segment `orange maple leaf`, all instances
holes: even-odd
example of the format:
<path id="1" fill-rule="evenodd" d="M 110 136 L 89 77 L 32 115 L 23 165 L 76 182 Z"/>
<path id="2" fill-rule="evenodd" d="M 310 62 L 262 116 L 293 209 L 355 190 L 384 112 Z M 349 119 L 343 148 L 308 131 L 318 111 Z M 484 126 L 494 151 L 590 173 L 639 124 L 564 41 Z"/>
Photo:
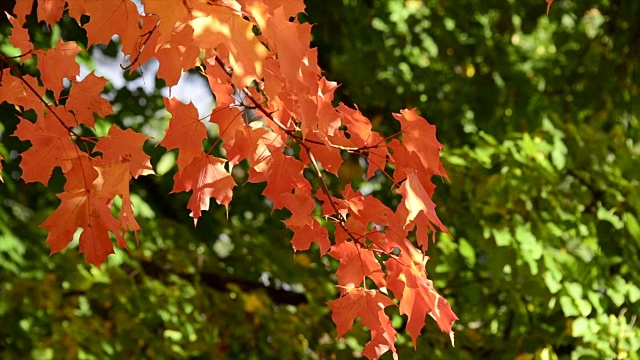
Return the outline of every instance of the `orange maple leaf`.
<path id="1" fill-rule="evenodd" d="M 356 147 L 377 146 L 368 149 L 367 162 L 368 160 L 367 178 L 372 178 L 375 174 L 376 170 L 385 170 L 387 159 L 390 155 L 388 149 L 384 143 L 383 137 L 377 132 L 372 131 L 372 125 L 370 120 L 363 116 L 361 112 L 357 109 L 352 109 L 341 103 L 338 107 L 341 117 L 342 124 L 346 126 L 346 131 L 349 135 L 349 141 Z"/>
<path id="2" fill-rule="evenodd" d="M 331 246 L 327 229 L 323 227 L 314 218 L 311 224 L 307 224 L 301 227 L 287 225 L 294 233 L 294 235 L 290 241 L 294 250 L 294 251 L 307 250 L 310 248 L 311 243 L 315 242 L 319 246 L 320 252 L 323 255 L 327 253 Z"/>
<path id="3" fill-rule="evenodd" d="M 95 168 L 99 174 L 93 184 L 94 193 L 97 199 L 100 199 L 100 203 L 106 204 L 111 207 L 115 196 L 121 196 L 122 202 L 119 217 L 119 233 L 117 233 L 118 246 L 125 247 L 126 243 L 120 234 L 124 234 L 128 229 L 134 231 L 137 238 L 137 231 L 141 229 L 133 215 L 133 205 L 130 197 L 129 188 L 130 181 L 132 177 L 129 166 L 128 161 L 104 164 L 104 161 L 96 160 Z"/>
<path id="4" fill-rule="evenodd" d="M 303 72 L 309 71 L 316 72 L 315 82 L 316 84 L 320 74 L 319 69 L 311 69 L 307 60 L 307 55 L 310 51 L 309 46 L 311 40 L 310 25 L 308 24 L 303 25 L 290 22 L 289 17 L 285 15 L 284 8 L 275 9 L 273 16 L 268 21 L 265 31 L 265 35 L 270 39 L 269 44 L 277 51 L 280 64 L 280 69 L 285 80 L 291 89 L 303 96 L 311 93 L 310 86 L 304 83 Z"/>
<path id="5" fill-rule="evenodd" d="M 65 42 L 60 39 L 54 48 L 44 51 L 39 50 L 34 52 L 38 55 L 38 67 L 41 72 L 41 80 L 47 88 L 53 90 L 56 97 L 63 88 L 63 78 L 74 79 L 79 74 L 80 66 L 75 60 L 76 55 L 81 51 L 80 47 L 74 42 Z"/>
<path id="6" fill-rule="evenodd" d="M 365 281 L 365 277 L 369 277 L 377 283 L 384 284 L 384 274 L 379 263 L 375 258 L 373 251 L 371 249 L 362 247 L 354 242 L 341 242 L 331 247 L 329 255 L 341 262 L 337 271 L 338 284 L 345 286 L 358 286 Z"/>
<path id="7" fill-rule="evenodd" d="M 309 142 L 308 146 L 315 159 L 321 164 L 321 168 L 337 176 L 343 161 L 341 150 L 336 147 L 328 147 L 325 143 L 325 145 Z M 310 157 L 307 150 L 300 152 L 300 158 L 302 162 L 307 164 L 311 163 Z M 309 133 L 307 137 L 306 137 L 309 141 L 322 142 L 322 138 L 316 133 Z"/>
<path id="8" fill-rule="evenodd" d="M 72 17 L 79 19 L 83 15 L 89 15 L 90 21 L 83 26 L 87 32 L 88 46 L 96 44 L 108 44 L 114 35 L 118 35 L 122 43 L 122 51 L 128 55 L 134 55 L 138 37 L 140 33 L 139 24 L 140 17 L 136 6 L 131 0 L 94 0 L 90 1 L 82 0 L 67 0 L 69 7 L 69 12 Z"/>
<path id="9" fill-rule="evenodd" d="M 236 136 L 243 136 L 239 132 L 243 133 L 246 131 L 244 122 L 242 116 L 242 112 L 236 107 L 227 106 L 223 107 L 216 105 L 216 107 L 212 112 L 209 121 L 217 125 L 219 130 L 220 137 L 224 142 L 224 146 L 229 152 L 229 149 L 235 146 Z M 245 156 L 240 157 L 229 155 L 228 159 L 234 163 L 234 165 L 241 161 Z M 234 153 L 242 153 L 243 155 L 247 155 L 252 152 L 251 149 L 236 149 Z"/>
<path id="10" fill-rule="evenodd" d="M 53 25 L 61 19 L 64 10 L 65 0 L 38 0 L 37 9 L 37 15 L 39 20 L 44 21 L 49 25 Z"/>
<path id="11" fill-rule="evenodd" d="M 360 317 L 363 325 L 368 327 L 372 334 L 372 339 L 365 347 L 363 354 L 370 359 L 379 359 L 386 351 L 391 350 L 393 353 L 393 358 L 397 359 L 396 350 L 394 344 L 397 334 L 391 323 L 390 319 L 384 312 L 384 308 L 388 306 L 394 305 L 393 301 L 378 291 L 374 290 L 367 290 L 360 288 L 346 287 L 342 296 L 337 299 L 327 303 L 332 311 L 332 320 L 336 324 L 339 338 L 341 337 L 351 328 L 356 317 Z"/>
<path id="12" fill-rule="evenodd" d="M 159 48 L 153 54 L 159 61 L 158 77 L 163 78 L 168 86 L 173 86 L 177 84 L 183 72 L 183 69 L 188 69 L 192 68 L 196 65 L 200 51 L 199 47 L 194 46 L 193 39 L 193 28 L 190 26 L 184 26 L 175 30 L 171 38 L 170 43 L 166 44 L 161 44 Z M 153 48 L 152 43 L 147 46 Z M 151 57 L 151 55 L 146 56 Z"/>
<path id="13" fill-rule="evenodd" d="M 10 69 L 6 68 L 2 70 L 2 82 L 0 88 L 0 98 L 16 106 L 20 106 L 24 108 L 24 110 L 33 109 L 39 114 L 42 112 L 43 104 L 23 82 L 23 81 L 30 85 L 37 92 L 39 96 L 43 96 L 45 89 L 39 86 L 38 80 L 30 76 L 23 76 L 22 79 L 12 76 Z"/>
<path id="14" fill-rule="evenodd" d="M 409 152 L 411 156 L 416 156 L 424 168 L 432 174 L 440 175 L 446 177 L 448 177 L 442 166 L 440 160 L 440 151 L 443 145 L 436 140 L 436 127 L 428 123 L 424 118 L 419 116 L 415 109 L 405 110 L 398 114 L 392 114 L 401 123 L 402 131 L 402 144 Z"/>
<path id="15" fill-rule="evenodd" d="M 303 163 L 294 157 L 286 155 L 279 151 L 274 151 L 268 164 L 268 169 L 266 174 L 267 182 L 267 186 L 262 193 L 270 199 L 274 199 L 279 195 L 285 193 L 290 193 L 292 189 L 312 188 L 304 177 L 302 172 L 305 167 Z"/>
<path id="16" fill-rule="evenodd" d="M 26 0 L 17 2 L 13 10 L 19 23 L 20 24 L 24 24 L 26 21 L 26 17 L 30 14 L 33 7 L 33 1 L 35 0 Z"/>
<path id="17" fill-rule="evenodd" d="M 8 38 L 10 43 L 15 47 L 20 49 L 23 54 L 29 51 L 33 50 L 33 44 L 30 40 L 30 37 L 27 29 L 21 26 L 21 23 L 15 18 L 7 14 L 8 19 L 11 24 L 13 28 L 12 33 Z M 25 57 L 27 60 L 30 56 Z"/>
<path id="18" fill-rule="evenodd" d="M 139 176 L 153 174 L 153 169 L 150 162 L 150 158 L 142 149 L 143 145 L 149 138 L 148 136 L 138 133 L 130 129 L 123 130 L 112 124 L 107 136 L 101 138 L 93 151 L 102 152 L 102 160 L 104 164 L 121 163 L 125 164 L 129 174 L 135 178 Z"/>
<path id="19" fill-rule="evenodd" d="M 309 224 L 313 218 L 309 216 L 315 207 L 315 203 L 308 189 L 295 189 L 295 193 L 286 192 L 277 195 L 272 198 L 273 206 L 274 209 L 280 209 L 285 208 L 291 212 L 292 216 L 284 222 L 288 225 L 300 227 Z"/>
<path id="20" fill-rule="evenodd" d="M 85 254 L 86 261 L 97 266 L 106 261 L 107 256 L 113 252 L 113 245 L 108 232 L 115 234 L 120 244 L 124 243 L 120 230 L 120 225 L 111 213 L 109 205 L 92 184 L 98 177 L 98 173 L 87 156 L 83 155 L 74 159 L 72 167 L 65 174 L 68 180 L 65 186 L 65 191 L 58 195 L 62 202 L 58 208 L 40 225 L 49 232 L 47 242 L 51 249 L 51 254 L 61 251 L 70 243 L 77 229 L 82 227 L 83 231 L 80 236 L 80 252 Z"/>
<path id="21" fill-rule="evenodd" d="M 229 142 L 225 142 L 224 147 L 227 151 L 227 157 L 231 165 L 234 166 L 244 159 L 248 159 L 250 166 L 255 167 L 269 159 L 271 155 L 269 148 L 279 148 L 283 146 L 282 138 L 275 133 L 263 128 L 258 122 L 253 122 L 249 125 L 245 125 L 240 129 L 236 130 L 235 136 Z"/>
<path id="22" fill-rule="evenodd" d="M 73 126 L 84 124 L 91 127 L 95 126 L 94 113 L 101 117 L 105 117 L 113 112 L 113 108 L 109 101 L 100 96 L 107 82 L 106 78 L 98 77 L 93 72 L 80 81 L 73 80 L 69 95 L 64 107 L 75 114 L 75 122 Z"/>
<path id="23" fill-rule="evenodd" d="M 232 190 L 236 185 L 232 176 L 224 169 L 223 165 L 226 160 L 207 155 L 195 159 L 188 165 L 180 170 L 175 176 L 175 183 L 172 192 L 185 191 L 194 191 L 188 203 L 189 208 L 195 224 L 201 215 L 202 210 L 208 210 L 210 202 L 210 198 L 215 198 L 218 204 L 223 205 L 227 207 L 232 198 Z"/>
<path id="24" fill-rule="evenodd" d="M 194 45 L 201 48 L 216 49 L 216 54 L 224 59 L 226 63 L 234 69 L 231 79 L 234 84 L 240 87 L 248 86 L 253 80 L 262 78 L 262 64 L 269 52 L 253 33 L 253 24 L 243 18 L 242 13 L 228 7 L 220 6 L 200 6 L 195 13 L 199 16 L 188 22 L 194 30 L 192 41 Z"/>
<path id="25" fill-rule="evenodd" d="M 423 245 L 425 250 L 428 246 L 428 240 L 427 235 L 429 231 L 435 235 L 434 231 L 434 226 L 438 227 L 441 231 L 448 232 L 448 231 L 435 212 L 436 204 L 432 201 L 430 196 L 418 175 L 417 170 L 409 173 L 407 179 L 401 185 L 397 192 L 403 196 L 403 201 L 398 207 L 396 214 L 400 218 L 400 222 L 404 221 L 404 228 L 406 232 L 414 228 L 414 224 L 418 226 L 418 242 Z M 423 179 L 427 183 L 429 180 Z"/>
<path id="26" fill-rule="evenodd" d="M 202 141 L 207 137 L 207 130 L 205 126 L 199 119 L 197 110 L 193 103 L 185 104 L 181 102 L 176 98 L 170 99 L 165 98 L 165 104 L 166 108 L 172 115 L 169 125 L 165 133 L 165 137 L 159 144 L 170 150 L 173 149 L 179 149 L 179 153 L 177 162 L 179 169 L 182 169 L 195 159 L 203 155 Z"/>
<path id="27" fill-rule="evenodd" d="M 57 118 L 50 113 L 46 115 L 43 119 L 38 120 L 35 124 L 23 118 L 18 125 L 13 135 L 18 137 L 21 141 L 30 141 L 32 146 L 21 154 L 22 158 L 20 165 L 23 172 L 22 177 L 25 182 L 31 182 L 38 181 L 45 185 L 48 184 L 53 168 L 60 166 L 65 173 L 71 166 L 71 160 L 77 158 L 81 152 L 70 138 L 68 130 L 59 123 Z"/>
<path id="28" fill-rule="evenodd" d="M 426 278 L 425 264 L 429 259 L 406 240 L 398 259 L 390 259 L 385 262 L 388 271 L 387 282 L 388 287 L 400 302 L 399 308 L 401 314 L 408 315 L 407 331 L 411 334 L 415 347 L 417 338 L 425 324 L 425 316 L 428 314 L 434 318 L 443 332 L 449 333 L 453 340 L 452 324 L 458 318 L 451 309 L 447 301 L 436 292 L 431 281 Z"/>
<path id="29" fill-rule="evenodd" d="M 172 41 L 172 37 L 175 27 L 183 23 L 188 19 L 190 12 L 185 1 L 165 0 L 143 0 L 142 2 L 144 6 L 145 13 L 153 15 L 153 19 L 158 23 L 157 28 L 159 35 L 158 42 L 161 44 L 165 44 Z M 159 24 L 158 19 L 160 19 Z"/>

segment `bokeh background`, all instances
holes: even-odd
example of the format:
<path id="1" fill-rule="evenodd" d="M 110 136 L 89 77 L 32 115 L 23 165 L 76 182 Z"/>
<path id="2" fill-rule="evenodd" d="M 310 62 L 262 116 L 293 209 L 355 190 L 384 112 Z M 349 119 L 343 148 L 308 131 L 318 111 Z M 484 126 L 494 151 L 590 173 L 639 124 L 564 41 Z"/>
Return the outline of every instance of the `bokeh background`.
<path id="1" fill-rule="evenodd" d="M 436 178 L 438 213 L 454 237 L 442 236 L 428 249 L 430 277 L 461 319 L 455 323 L 456 347 L 430 320 L 415 348 L 409 336 L 402 332 L 397 342 L 400 359 L 640 359 L 640 263 L 640 2 L 628 0 L 555 0 L 548 17 L 544 0 L 307 0 L 307 14 L 300 19 L 315 23 L 313 45 L 319 48 L 320 63 L 328 79 L 340 82 L 338 101 L 357 105 L 385 135 L 396 131 L 391 112 L 414 107 L 438 127 L 438 138 L 445 146 L 442 156 L 451 181 Z M 140 226 L 139 245 L 132 237 L 129 251 L 119 250 L 100 268 L 87 265 L 74 247 L 49 258 L 45 232 L 37 227 L 58 204 L 55 194 L 62 190 L 63 178 L 57 171 L 48 187 L 18 181 L 20 154 L 28 145 L 10 136 L 18 122 L 13 105 L 0 103 L 0 152 L 4 157 L 4 184 L 0 184 L 0 358 L 7 359 L 347 359 L 358 358 L 369 333 L 358 326 L 338 341 L 326 302 L 336 297 L 334 260 L 319 257 L 318 249 L 294 254 L 289 244 L 291 234 L 281 222 L 288 212 L 272 210 L 260 194 L 264 186 L 249 184 L 238 187 L 228 213 L 214 205 L 194 227 L 185 207 L 189 194 L 170 194 L 175 155 L 149 141 L 146 148 L 160 176 L 142 178 L 131 185 Z M 105 132 L 111 122 L 160 138 L 169 118 L 163 107 L 164 82 L 154 80 L 154 63 L 141 72 L 118 72 L 118 44 L 113 43 L 92 49 L 78 58 L 87 71 L 94 70 L 112 80 L 104 94 L 113 102 L 116 114 L 98 121 L 96 132 Z M 51 30 L 30 17 L 27 24 L 38 47 L 49 47 L 58 39 L 87 41 L 77 23 L 68 18 Z M 397 201 L 383 176 L 364 182 L 362 163 L 349 158 L 340 172 L 355 187 L 375 192 L 392 205 Z M 175 92 L 207 109 L 213 97 L 202 93 L 197 76 L 191 75 Z M 1 23 L 0 50 L 9 55 L 12 50 L 6 41 L 10 28 L 6 21 Z M 395 328 L 402 330 L 407 320 L 389 308 Z M 11 1 L 3 1 L 3 10 L 11 10 Z M 33 62 L 24 71 L 38 72 Z M 217 132 L 211 128 L 211 145 Z"/>

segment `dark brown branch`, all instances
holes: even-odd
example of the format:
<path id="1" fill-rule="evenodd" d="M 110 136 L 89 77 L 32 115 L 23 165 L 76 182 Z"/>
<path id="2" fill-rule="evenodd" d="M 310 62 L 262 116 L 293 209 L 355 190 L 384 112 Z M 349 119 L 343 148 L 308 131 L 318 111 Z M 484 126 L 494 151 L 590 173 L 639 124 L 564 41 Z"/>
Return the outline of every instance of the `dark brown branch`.
<path id="1" fill-rule="evenodd" d="M 242 290 L 247 292 L 252 291 L 264 290 L 269 298 L 275 303 L 280 304 L 297 305 L 304 304 L 308 302 L 304 294 L 276 288 L 272 286 L 266 286 L 262 283 L 234 277 L 224 276 L 214 273 L 209 272 L 189 273 L 177 272 L 169 267 L 164 267 L 150 261 L 140 261 L 142 269 L 146 275 L 161 280 L 168 278 L 171 274 L 176 275 L 187 282 L 194 283 L 198 282 L 212 289 L 223 292 L 231 292 L 229 285 L 236 285 Z"/>

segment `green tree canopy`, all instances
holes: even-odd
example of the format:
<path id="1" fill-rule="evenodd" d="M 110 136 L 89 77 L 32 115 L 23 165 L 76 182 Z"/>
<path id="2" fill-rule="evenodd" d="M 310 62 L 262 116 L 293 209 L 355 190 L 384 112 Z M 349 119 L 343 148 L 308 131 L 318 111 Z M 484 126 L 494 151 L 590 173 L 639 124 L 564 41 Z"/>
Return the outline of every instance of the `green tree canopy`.
<path id="1" fill-rule="evenodd" d="M 397 345 L 401 358 L 599 359 L 603 358 L 638 359 L 640 335 L 636 320 L 640 310 L 640 106 L 640 2 L 610 0 L 556 1 L 547 18 L 543 1 L 346 0 L 339 2 L 308 0 L 305 19 L 314 24 L 314 39 L 326 77 L 344 84 L 337 91 L 338 100 L 356 104 L 387 135 L 398 130 L 386 115 L 402 107 L 415 107 L 438 128 L 438 140 L 446 145 L 442 154 L 451 181 L 439 184 L 435 199 L 439 216 L 452 232 L 429 248 L 428 272 L 461 319 L 456 324 L 456 347 L 432 324 L 419 339 L 415 352 L 409 336 L 401 334 Z M 369 334 L 356 328 L 338 341 L 326 302 L 338 296 L 333 277 L 338 264 L 315 251 L 292 254 L 289 233 L 281 223 L 287 213 L 273 210 L 261 196 L 262 186 L 244 186 L 235 193 L 228 215 L 223 208 L 211 208 L 194 228 L 185 208 L 188 194 L 171 194 L 170 176 L 142 179 L 132 191 L 142 229 L 139 245 L 118 253 L 100 268 L 87 265 L 74 249 L 49 257 L 43 230 L 37 227 L 55 208 L 63 180 L 58 172 L 47 188 L 16 181 L 23 144 L 10 135 L 18 122 L 12 105 L 0 103 L 0 153 L 5 158 L 0 195 L 0 349 L 3 358 L 140 358 L 313 359 L 358 357 Z M 160 136 L 168 119 L 161 96 L 165 83 L 143 84 L 138 72 L 124 72 L 125 86 L 110 82 L 105 93 L 117 107 L 117 114 L 97 124 L 106 128 L 110 122 Z M 82 41 L 84 34 L 70 17 L 50 30 L 28 17 L 30 34 L 40 47 L 51 47 L 58 37 Z M 382 176 L 365 182 L 363 165 L 353 157 L 340 172 L 360 187 L 392 199 Z M 89 69 L 118 56 L 118 44 L 112 41 L 81 60 Z M 145 150 L 159 160 L 153 164 L 159 174 L 174 174 L 175 155 L 151 146 Z M 2 22 L 0 51 L 7 51 L 10 27 Z M 389 308 L 396 329 L 406 327 L 406 318 Z"/>

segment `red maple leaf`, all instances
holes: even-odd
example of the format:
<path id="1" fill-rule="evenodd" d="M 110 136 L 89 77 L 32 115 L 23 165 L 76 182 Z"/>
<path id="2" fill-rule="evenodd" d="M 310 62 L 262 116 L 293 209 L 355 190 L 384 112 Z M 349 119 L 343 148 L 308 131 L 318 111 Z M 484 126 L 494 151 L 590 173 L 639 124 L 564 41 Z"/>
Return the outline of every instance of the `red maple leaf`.
<path id="1" fill-rule="evenodd" d="M 262 63 L 268 55 L 268 51 L 253 34 L 252 23 L 244 19 L 241 13 L 229 7 L 221 6 L 208 7 L 201 9 L 206 16 L 197 16 L 188 23 L 194 30 L 192 41 L 195 46 L 202 48 L 216 48 L 216 54 L 225 60 L 234 70 L 231 80 L 236 85 L 242 87 L 249 85 L 254 79 L 262 77 Z"/>

